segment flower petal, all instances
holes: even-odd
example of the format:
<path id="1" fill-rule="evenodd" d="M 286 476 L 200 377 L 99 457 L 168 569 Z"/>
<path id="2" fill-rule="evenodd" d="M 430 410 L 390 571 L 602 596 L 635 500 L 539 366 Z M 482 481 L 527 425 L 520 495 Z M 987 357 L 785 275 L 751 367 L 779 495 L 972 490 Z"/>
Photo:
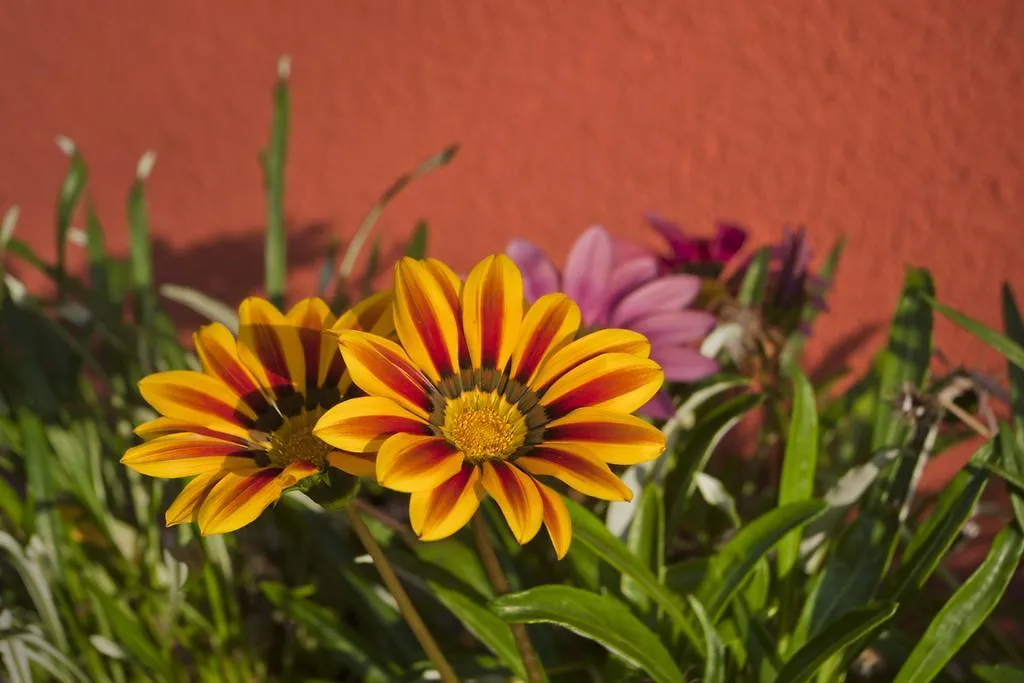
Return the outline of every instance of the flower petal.
<path id="1" fill-rule="evenodd" d="M 489 256 L 476 265 L 468 275 L 462 294 L 462 320 L 471 361 L 474 368 L 494 368 L 500 371 L 504 369 L 519 338 L 519 332 L 523 317 L 523 285 L 521 276 L 513 261 L 503 254 Z"/>
<path id="2" fill-rule="evenodd" d="M 394 297 L 392 291 L 388 290 L 373 294 L 359 302 L 343 313 L 324 335 L 325 346 L 322 347 L 320 363 L 321 375 L 319 379 L 319 386 L 337 388 L 343 395 L 348 389 L 352 379 L 345 374 L 345 364 L 338 345 L 338 335 L 345 330 L 361 331 L 389 338 L 394 332 L 393 305 Z"/>
<path id="3" fill-rule="evenodd" d="M 707 377 L 717 372 L 719 368 L 717 361 L 702 355 L 696 350 L 684 346 L 654 345 L 652 349 L 651 356 L 663 369 L 665 377 L 668 381 L 689 382 Z"/>
<path id="4" fill-rule="evenodd" d="M 581 318 L 578 306 L 564 294 L 556 293 L 542 296 L 530 307 L 523 320 L 519 340 L 515 347 L 511 363 L 511 377 L 521 383 L 526 384 L 532 379 L 548 355 L 560 348 L 574 337 L 579 327 Z"/>
<path id="5" fill-rule="evenodd" d="M 506 253 L 516 264 L 522 273 L 525 298 L 531 302 L 535 301 L 543 295 L 557 291 L 559 287 L 559 276 L 556 268 L 538 247 L 525 240 L 515 239 L 510 242 L 506 248 Z"/>
<path id="6" fill-rule="evenodd" d="M 297 328 L 286 320 L 285 316 L 266 300 L 255 297 L 249 297 L 243 301 L 239 308 L 239 319 L 240 323 L 238 349 L 239 358 L 264 388 L 271 390 L 278 399 L 285 399 L 303 386 L 305 375 L 305 355 Z"/>
<path id="7" fill-rule="evenodd" d="M 376 454 L 372 453 L 368 454 L 364 453 L 352 453 L 341 451 L 334 451 L 328 454 L 327 459 L 328 464 L 353 476 L 360 477 L 375 478 L 376 468 Z"/>
<path id="8" fill-rule="evenodd" d="M 566 260 L 563 282 L 563 291 L 579 305 L 584 324 L 588 325 L 601 318 L 607 304 L 608 287 L 612 266 L 613 252 L 611 238 L 602 226 L 593 226 L 587 230 L 577 239 Z"/>
<path id="9" fill-rule="evenodd" d="M 137 446 L 128 449 L 121 459 L 121 463 L 142 474 L 155 477 L 170 478 L 186 477 L 215 470 L 252 467 L 254 463 L 251 453 L 235 442 L 191 433 L 178 433 L 158 437 Z"/>
<path id="10" fill-rule="evenodd" d="M 642 358 L 649 358 L 650 344 L 644 336 L 631 330 L 611 329 L 604 329 L 593 332 L 571 342 L 552 354 L 542 363 L 539 371 L 530 383 L 530 388 L 536 391 L 541 391 L 570 370 L 591 359 L 606 353 L 626 353 Z"/>
<path id="11" fill-rule="evenodd" d="M 676 409 L 671 396 L 664 387 L 656 393 L 654 397 L 637 410 L 638 414 L 654 420 L 666 420 L 673 417 L 676 413 Z"/>
<path id="12" fill-rule="evenodd" d="M 611 314 L 610 325 L 622 327 L 632 327 L 629 323 L 641 317 L 657 313 L 683 309 L 695 299 L 701 290 L 701 280 L 698 276 L 680 274 L 661 277 L 646 284 L 627 295 L 617 304 Z"/>
<path id="13" fill-rule="evenodd" d="M 424 373 L 435 382 L 455 373 L 458 368 L 458 329 L 456 316 L 440 283 L 421 262 L 405 257 L 395 266 L 395 323 L 398 335 L 409 356 Z"/>
<path id="14" fill-rule="evenodd" d="M 297 302 L 285 316 L 288 324 L 294 327 L 303 351 L 305 374 L 299 388 L 305 393 L 320 387 L 322 376 L 326 375 L 330 364 L 339 354 L 335 338 L 324 334 L 324 329 L 329 329 L 335 321 L 334 316 L 329 307 L 321 298 L 311 297 Z M 322 361 L 328 367 L 321 367 Z"/>
<path id="15" fill-rule="evenodd" d="M 547 424 L 544 434 L 544 445 L 555 447 L 566 445 L 582 447 L 603 461 L 614 464 L 632 465 L 650 460 L 661 454 L 665 446 L 665 437 L 661 431 L 642 419 L 634 416 L 599 408 L 581 408 Z"/>
<path id="16" fill-rule="evenodd" d="M 466 465 L 455 475 L 435 489 L 415 492 L 410 497 L 410 524 L 421 540 L 427 541 L 438 540 L 452 535 L 467 524 L 480 505 L 482 489 L 478 484 L 480 477 L 480 469 L 474 466 Z"/>
<path id="17" fill-rule="evenodd" d="M 653 346 L 689 343 L 703 339 L 712 329 L 716 323 L 716 318 L 711 314 L 702 311 L 682 310 L 655 314 L 637 319 L 630 324 L 630 328 L 645 335 Z"/>
<path id="18" fill-rule="evenodd" d="M 582 407 L 599 407 L 624 413 L 632 413 L 650 399 L 661 386 L 664 380 L 664 373 L 655 361 L 623 353 L 607 353 L 591 359 L 566 373 L 556 380 L 539 401 L 550 417 L 556 418 Z"/>
<path id="19" fill-rule="evenodd" d="M 645 217 L 649 225 L 663 237 L 673 252 L 674 256 L 671 260 L 675 263 L 680 264 L 689 263 L 694 257 L 693 240 L 686 237 L 677 225 L 653 213 L 648 213 Z"/>
<path id="20" fill-rule="evenodd" d="M 346 367 L 356 385 L 369 395 L 389 398 L 425 420 L 433 407 L 430 398 L 431 385 L 401 347 L 388 339 L 363 332 L 343 331 L 338 338 Z"/>
<path id="21" fill-rule="evenodd" d="M 208 374 L 220 380 L 245 401 L 257 415 L 269 409 L 269 405 L 256 380 L 239 359 L 236 338 L 222 323 L 213 323 L 202 327 L 193 335 L 194 347 L 204 370 Z"/>
<path id="22" fill-rule="evenodd" d="M 522 545 L 532 539 L 539 530 L 543 515 L 543 505 L 534 480 L 515 466 L 500 460 L 492 460 L 483 462 L 481 482 L 484 488 L 495 500 L 501 510 L 517 542 Z"/>
<path id="23" fill-rule="evenodd" d="M 738 225 L 726 223 L 719 223 L 716 227 L 716 234 L 710 246 L 710 255 L 713 260 L 724 263 L 728 261 L 742 249 L 747 237 L 746 231 Z"/>
<path id="24" fill-rule="evenodd" d="M 191 371 L 167 371 L 153 374 L 143 378 L 137 385 L 142 396 L 156 411 L 167 417 L 189 423 L 203 426 L 242 438 L 248 438 L 248 428 L 252 426 L 257 415 L 237 394 L 220 381 L 203 373 Z"/>
<path id="25" fill-rule="evenodd" d="M 606 311 L 618 303 L 627 294 L 658 277 L 659 271 L 659 262 L 654 256 L 644 255 L 626 261 L 616 266 L 611 272 L 608 290 Z"/>
<path id="26" fill-rule="evenodd" d="M 313 431 L 316 436 L 332 446 L 341 450 L 357 453 L 377 451 L 385 439 L 395 433 L 408 433 L 426 435 L 431 433 L 428 424 L 389 398 L 373 396 L 368 396 L 345 400 L 325 413 L 319 420 Z"/>
<path id="27" fill-rule="evenodd" d="M 561 560 L 567 554 L 572 538 L 572 532 L 571 519 L 566 506 L 560 495 L 553 489 L 535 480 L 536 485 L 540 494 L 543 506 L 543 523 L 547 530 L 558 559 Z"/>
<path id="28" fill-rule="evenodd" d="M 378 452 L 376 463 L 376 474 L 378 482 L 383 486 L 402 492 L 413 492 L 436 488 L 456 474 L 461 468 L 465 456 L 444 439 L 436 436 L 399 433 L 392 436 L 385 441 Z"/>
<path id="29" fill-rule="evenodd" d="M 209 493 L 199 509 L 198 520 L 200 531 L 203 535 L 228 533 L 248 524 L 255 520 L 267 506 L 279 499 L 282 492 L 299 481 L 318 472 L 318 468 L 309 462 L 297 461 L 283 469 L 267 468 L 227 472 Z"/>
<path id="30" fill-rule="evenodd" d="M 564 445 L 555 448 L 544 445 L 534 448 L 527 454 L 514 460 L 517 466 L 534 475 L 555 477 L 574 489 L 586 495 L 605 500 L 632 500 L 632 492 L 609 468 L 606 464 L 584 448 Z"/>
<path id="31" fill-rule="evenodd" d="M 165 524 L 169 527 L 175 525 L 194 521 L 196 511 L 205 500 L 209 493 L 225 474 L 223 471 L 215 470 L 197 476 L 187 483 L 165 512 Z"/>
<path id="32" fill-rule="evenodd" d="M 429 258 L 421 262 L 440 284 L 458 322 L 462 320 L 460 296 L 461 297 L 463 283 L 450 267 L 436 259 Z M 462 324 L 458 324 L 459 350 L 459 367 L 468 367 L 470 363 L 470 358 Z"/>

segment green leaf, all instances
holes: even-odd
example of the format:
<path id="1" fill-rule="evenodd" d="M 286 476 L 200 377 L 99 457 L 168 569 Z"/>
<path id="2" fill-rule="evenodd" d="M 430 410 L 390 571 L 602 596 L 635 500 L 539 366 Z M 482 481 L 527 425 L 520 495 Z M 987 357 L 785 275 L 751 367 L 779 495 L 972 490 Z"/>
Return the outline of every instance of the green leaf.
<path id="1" fill-rule="evenodd" d="M 814 388 L 805 375 L 797 368 L 792 373 L 794 400 L 792 415 L 787 438 L 779 488 L 778 507 L 807 500 L 814 495 L 814 481 L 818 457 L 818 418 Z M 801 535 L 794 531 L 779 542 L 777 558 L 778 576 L 783 580 L 787 577 L 798 559 Z"/>
<path id="2" fill-rule="evenodd" d="M 1024 683 L 1024 668 L 1004 666 L 977 665 L 972 668 L 972 672 L 979 678 L 986 683 Z"/>
<path id="3" fill-rule="evenodd" d="M 653 483 L 649 483 L 642 489 L 639 502 L 627 535 L 627 545 L 630 551 L 643 562 L 653 575 L 660 577 L 664 568 L 664 510 L 661 489 Z M 647 609 L 647 595 L 629 576 L 622 576 L 621 586 L 623 594 L 642 609 Z"/>
<path id="4" fill-rule="evenodd" d="M 687 600 L 698 621 L 705 638 L 706 650 L 703 675 L 701 679 L 701 683 L 725 683 L 725 650 L 721 637 L 709 618 L 702 604 L 694 596 L 688 596 Z"/>
<path id="5" fill-rule="evenodd" d="M 87 576 L 86 580 L 90 593 L 97 601 L 105 618 L 110 624 L 115 642 L 140 664 L 159 676 L 159 680 L 173 679 L 171 663 L 163 657 L 160 651 L 150 638 L 147 630 L 141 621 L 138 613 L 129 609 L 125 603 L 107 593 L 92 576 Z"/>
<path id="6" fill-rule="evenodd" d="M 269 300 L 280 309 L 284 306 L 287 271 L 287 239 L 284 214 L 284 198 L 285 172 L 288 144 L 290 105 L 288 84 L 290 73 L 290 58 L 283 56 L 277 61 L 278 77 L 272 96 L 273 110 L 271 127 L 267 146 L 260 155 L 266 201 L 265 270 L 265 288 Z"/>
<path id="7" fill-rule="evenodd" d="M 688 435 L 688 439 L 665 477 L 664 485 L 665 495 L 665 507 L 667 515 L 666 532 L 668 537 L 673 537 L 681 525 L 687 502 L 695 490 L 694 472 L 702 471 L 720 442 L 739 422 L 745 415 L 764 402 L 764 394 L 743 394 L 728 399 L 708 410 L 698 421 L 697 425 Z"/>
<path id="8" fill-rule="evenodd" d="M 409 241 L 406 245 L 404 255 L 410 258 L 419 260 L 426 258 L 428 245 L 428 224 L 424 221 L 419 221 L 414 229 Z"/>
<path id="9" fill-rule="evenodd" d="M 510 627 L 492 612 L 481 606 L 478 602 L 457 591 L 445 587 L 435 582 L 427 582 L 431 589 L 438 599 L 462 622 L 464 626 L 500 660 L 514 674 L 522 680 L 526 680 L 526 673 Z"/>
<path id="10" fill-rule="evenodd" d="M 730 601 L 759 560 L 789 532 L 809 522 L 823 512 L 826 506 L 822 501 L 810 500 L 775 508 L 754 520 L 742 528 L 711 558 L 707 575 L 701 585 L 697 597 L 706 608 L 713 623 L 717 623 Z"/>
<path id="11" fill-rule="evenodd" d="M 933 315 L 927 301 L 935 294 L 931 276 L 925 269 L 908 268 L 892 325 L 886 350 L 883 355 L 880 377 L 879 400 L 876 410 L 871 451 L 899 445 L 904 440 L 906 425 L 895 413 L 892 402 L 900 395 L 907 384 L 922 390 L 932 355 L 932 337 Z"/>
<path id="12" fill-rule="evenodd" d="M 743 525 L 738 513 L 736 504 L 734 499 L 720 480 L 703 472 L 697 472 L 693 475 L 696 488 L 705 502 L 712 507 L 721 511 L 727 516 L 735 528 Z"/>
<path id="13" fill-rule="evenodd" d="M 658 683 L 681 683 L 684 679 L 668 651 L 655 635 L 649 630 L 620 602 L 611 597 L 565 586 L 542 586 L 525 591 L 500 597 L 491 603 L 492 608 L 509 623 L 553 623 L 598 643 L 614 654 L 646 672 Z"/>
<path id="14" fill-rule="evenodd" d="M 564 498 L 572 520 L 574 542 L 579 542 L 586 546 L 620 572 L 634 581 L 635 585 L 646 593 L 669 617 L 678 631 L 683 633 L 699 651 L 703 649 L 704 641 L 698 634 L 694 623 L 684 615 L 679 601 L 659 580 L 621 541 L 611 534 L 603 523 L 585 508 L 571 499 Z"/>
<path id="15" fill-rule="evenodd" d="M 880 603 L 853 610 L 831 624 L 818 635 L 805 644 L 789 658 L 775 680 L 779 683 L 802 683 L 810 679 L 825 662 L 866 636 L 891 619 L 895 615 L 898 605 L 894 603 Z"/>
<path id="16" fill-rule="evenodd" d="M 955 593 L 931 622 L 923 637 L 919 640 L 898 674 L 894 683 L 922 683 L 933 680 L 987 618 L 1001 598 L 1013 576 L 1024 552 L 1024 534 L 1016 524 L 1011 524 L 998 534 L 987 557 L 981 565 Z"/>
<path id="17" fill-rule="evenodd" d="M 1009 340 L 1020 348 L 1024 348 L 1024 320 L 1017 305 L 1013 292 L 1008 283 L 1004 283 L 1002 290 L 1002 300 L 1003 322 L 1005 333 Z M 1024 369 L 1020 365 L 1008 362 L 1008 372 L 1010 383 L 1011 407 L 1018 419 L 1024 421 Z"/>
<path id="18" fill-rule="evenodd" d="M 993 449 L 991 444 L 985 443 L 974 455 L 973 462 L 969 462 L 942 491 L 931 514 L 925 522 L 918 527 L 903 553 L 899 568 L 893 576 L 886 594 L 891 600 L 898 600 L 909 590 L 917 590 L 923 586 L 957 538 L 962 527 L 969 519 L 986 486 L 988 479 L 987 471 L 977 465 L 986 462 L 990 458 Z"/>
<path id="19" fill-rule="evenodd" d="M 927 298 L 932 306 L 956 325 L 968 332 L 1001 354 L 1012 364 L 1019 368 L 1024 369 L 1024 347 L 985 325 L 936 301 L 931 298 Z"/>
<path id="20" fill-rule="evenodd" d="M 707 575 L 709 567 L 709 558 L 692 558 L 668 566 L 665 571 L 664 583 L 672 592 L 682 595 L 695 594 Z"/>
<path id="21" fill-rule="evenodd" d="M 0 550 L 5 551 L 9 559 L 8 567 L 13 567 L 20 577 L 27 593 L 39 617 L 44 633 L 61 651 L 67 651 L 68 643 L 63 624 L 60 618 L 48 578 L 50 574 L 40 561 L 39 552 L 26 552 L 9 533 L 0 531 Z"/>
<path id="22" fill-rule="evenodd" d="M 26 507 L 29 512 L 32 533 L 38 534 L 49 552 L 53 554 L 54 563 L 59 564 L 61 554 L 58 539 L 59 520 L 56 510 L 56 494 L 52 470 L 52 454 L 47 442 L 43 422 L 38 414 L 20 405 L 16 410 L 18 426 L 22 436 L 22 455 L 26 471 L 27 487 L 27 502 Z"/>
<path id="23" fill-rule="evenodd" d="M 339 268 L 339 285 L 347 282 L 353 271 L 357 259 L 373 228 L 389 202 L 407 186 L 418 178 L 448 164 L 458 151 L 458 145 L 452 145 L 422 162 L 414 169 L 398 178 L 379 198 L 369 211 L 362 221 L 347 249 Z"/>
<path id="24" fill-rule="evenodd" d="M 66 272 L 66 257 L 67 239 L 75 211 L 82 192 L 87 182 L 88 172 L 87 168 L 82 157 L 71 141 L 61 137 L 57 142 L 68 154 L 70 158 L 68 169 L 61 186 L 56 205 L 57 227 L 57 264 L 56 269 L 58 282 L 62 282 Z"/>
<path id="25" fill-rule="evenodd" d="M 763 302 L 767 287 L 771 252 L 767 247 L 760 249 L 750 262 L 749 267 L 742 281 L 737 301 L 745 308 L 755 308 Z"/>
<path id="26" fill-rule="evenodd" d="M 1007 484 L 1009 491 L 1011 506 L 1018 524 L 1024 529 L 1024 419 L 1017 419 L 1018 427 L 1016 434 L 1005 424 L 1000 424 L 1000 430 L 997 440 L 1001 447 L 1001 459 L 1003 467 L 994 467 L 992 463 L 988 463 L 988 468 L 1002 478 Z"/>
<path id="27" fill-rule="evenodd" d="M 234 334 L 238 335 L 239 323 L 237 313 L 228 305 L 201 292 L 189 287 L 173 284 L 165 284 L 160 287 L 160 294 L 166 298 L 185 306 L 194 312 L 211 321 L 223 324 Z"/>

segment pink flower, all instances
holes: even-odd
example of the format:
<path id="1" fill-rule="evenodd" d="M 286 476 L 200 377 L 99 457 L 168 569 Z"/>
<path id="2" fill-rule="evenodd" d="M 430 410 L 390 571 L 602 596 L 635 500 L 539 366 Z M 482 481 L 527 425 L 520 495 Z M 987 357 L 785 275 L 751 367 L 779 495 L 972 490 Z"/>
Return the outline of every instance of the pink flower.
<path id="1" fill-rule="evenodd" d="M 688 238 L 677 225 L 653 213 L 647 213 L 646 219 L 650 226 L 664 238 L 671 249 L 671 253 L 661 259 L 671 271 L 696 266 L 717 266 L 716 276 L 728 261 L 732 259 L 741 249 L 747 238 L 745 230 L 737 225 L 719 222 L 716 226 L 716 235 L 712 238 Z"/>
<path id="2" fill-rule="evenodd" d="M 525 240 L 512 240 L 505 251 L 522 271 L 527 299 L 532 301 L 549 292 L 563 291 L 579 304 L 584 328 L 613 327 L 631 329 L 645 335 L 651 343 L 651 358 L 661 364 L 668 381 L 691 382 L 718 372 L 717 362 L 700 354 L 693 346 L 704 338 L 715 325 L 715 318 L 707 312 L 687 309 L 701 291 L 701 280 L 698 276 L 683 274 L 664 274 L 658 257 L 631 243 L 614 241 L 603 227 L 595 226 L 585 231 L 573 245 L 561 274 L 538 247 Z M 652 418 L 667 418 L 674 413 L 670 395 L 663 389 L 640 411 Z"/>

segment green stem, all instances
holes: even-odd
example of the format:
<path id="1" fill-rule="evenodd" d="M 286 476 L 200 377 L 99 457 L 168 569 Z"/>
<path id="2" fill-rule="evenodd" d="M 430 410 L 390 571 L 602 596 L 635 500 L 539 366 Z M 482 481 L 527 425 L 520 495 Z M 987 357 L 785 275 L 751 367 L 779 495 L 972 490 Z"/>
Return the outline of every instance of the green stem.
<path id="1" fill-rule="evenodd" d="M 384 584 L 395 599 L 403 616 L 416 638 L 445 683 L 458 683 L 458 678 L 448 662 L 402 586 L 379 544 L 374 538 L 359 513 L 350 505 L 345 505 L 344 511 L 349 522 L 362 544 L 369 554 Z"/>
<path id="2" fill-rule="evenodd" d="M 489 580 L 498 596 L 510 593 L 510 587 L 487 535 L 486 523 L 483 518 L 481 511 L 472 517 L 471 526 L 474 539 L 480 557 Z M 517 648 L 522 658 L 529 683 L 543 683 L 545 678 L 540 661 L 532 645 L 525 624 L 510 624 Z"/>

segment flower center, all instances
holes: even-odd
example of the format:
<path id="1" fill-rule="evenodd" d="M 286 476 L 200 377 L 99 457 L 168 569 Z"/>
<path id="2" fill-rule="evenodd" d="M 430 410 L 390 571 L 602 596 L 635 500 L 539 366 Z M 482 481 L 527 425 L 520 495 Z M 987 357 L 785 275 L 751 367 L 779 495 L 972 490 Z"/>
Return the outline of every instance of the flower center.
<path id="1" fill-rule="evenodd" d="M 527 433 L 526 420 L 517 407 L 498 394 L 474 389 L 447 401 L 444 410 L 444 417 L 440 432 L 473 463 L 491 459 L 506 459 L 525 444 Z"/>
<path id="2" fill-rule="evenodd" d="M 327 465 L 327 455 L 334 449 L 326 443 L 313 435 L 312 430 L 324 410 L 318 408 L 314 410 L 305 410 L 293 417 L 286 418 L 281 426 L 269 435 L 264 445 L 271 464 L 282 468 L 300 460 L 309 462 L 321 468 Z"/>

